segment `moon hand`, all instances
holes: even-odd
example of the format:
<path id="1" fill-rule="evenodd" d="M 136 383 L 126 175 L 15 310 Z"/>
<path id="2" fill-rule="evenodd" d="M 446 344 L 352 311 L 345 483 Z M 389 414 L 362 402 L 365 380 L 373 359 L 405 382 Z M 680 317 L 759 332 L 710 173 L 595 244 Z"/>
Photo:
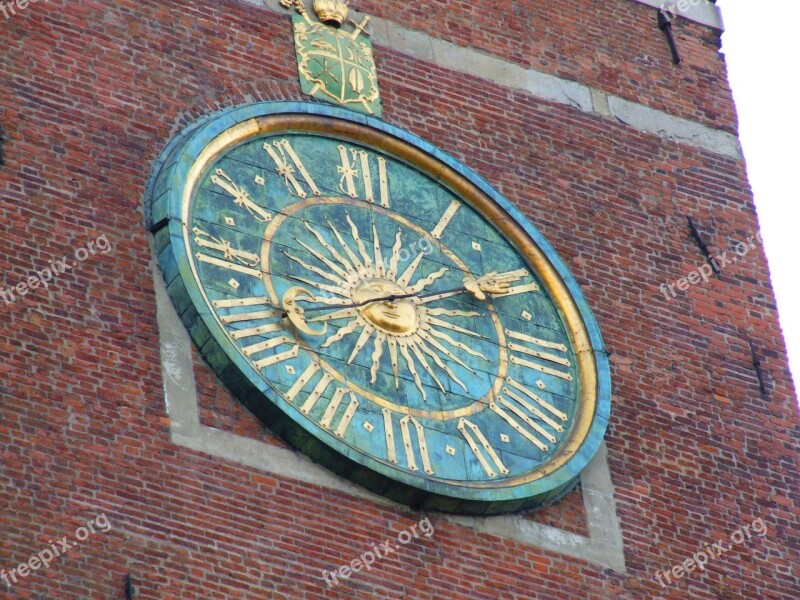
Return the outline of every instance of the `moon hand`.
<path id="1" fill-rule="evenodd" d="M 286 316 L 295 328 L 301 332 L 313 336 L 322 336 L 327 330 L 327 324 L 325 324 L 319 329 L 314 329 L 309 326 L 305 319 L 305 311 L 297 303 L 297 299 L 304 297 L 312 301 L 315 298 L 312 292 L 300 286 L 288 289 L 285 293 L 282 300 L 282 306 Z"/>

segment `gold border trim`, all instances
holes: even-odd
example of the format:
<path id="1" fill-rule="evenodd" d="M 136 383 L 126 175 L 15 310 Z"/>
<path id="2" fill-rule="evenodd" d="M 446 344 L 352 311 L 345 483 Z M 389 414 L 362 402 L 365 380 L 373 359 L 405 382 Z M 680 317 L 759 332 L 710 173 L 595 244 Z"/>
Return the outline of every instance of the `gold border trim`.
<path id="1" fill-rule="evenodd" d="M 517 478 L 478 482 L 458 482 L 429 476 L 423 479 L 463 487 L 482 489 L 514 487 L 540 479 L 560 468 L 577 453 L 590 431 L 597 404 L 597 374 L 593 351 L 588 333 L 579 311 L 565 284 L 544 253 L 512 217 L 474 184 L 439 160 L 408 142 L 367 126 L 330 117 L 302 114 L 285 114 L 253 118 L 238 124 L 222 133 L 204 148 L 188 172 L 181 202 L 181 224 L 186 249 L 190 248 L 189 215 L 194 193 L 210 164 L 221 154 L 230 148 L 258 135 L 281 133 L 310 133 L 338 139 L 342 137 L 394 156 L 440 182 L 498 228 L 538 274 L 545 288 L 564 318 L 568 334 L 577 359 L 578 385 L 578 404 L 570 433 L 557 452 L 539 468 Z M 193 256 L 187 251 L 190 267 L 200 290 L 209 306 L 211 305 L 200 282 Z"/>

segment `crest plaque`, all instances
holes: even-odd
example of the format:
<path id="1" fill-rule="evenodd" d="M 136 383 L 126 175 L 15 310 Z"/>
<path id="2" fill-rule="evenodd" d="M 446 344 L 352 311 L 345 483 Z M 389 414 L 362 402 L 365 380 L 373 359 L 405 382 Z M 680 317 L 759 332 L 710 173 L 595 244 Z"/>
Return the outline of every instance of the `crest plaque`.
<path id="1" fill-rule="evenodd" d="M 293 20 L 293 29 L 301 88 L 309 96 L 359 112 L 381 118 L 382 112 L 376 67 L 371 41 L 365 30 L 371 17 L 365 16 L 360 23 L 347 18 L 349 10 L 344 0 L 314 0 L 312 12 L 308 11 L 304 0 L 281 0 L 281 4 L 287 8 L 294 7 Z"/>

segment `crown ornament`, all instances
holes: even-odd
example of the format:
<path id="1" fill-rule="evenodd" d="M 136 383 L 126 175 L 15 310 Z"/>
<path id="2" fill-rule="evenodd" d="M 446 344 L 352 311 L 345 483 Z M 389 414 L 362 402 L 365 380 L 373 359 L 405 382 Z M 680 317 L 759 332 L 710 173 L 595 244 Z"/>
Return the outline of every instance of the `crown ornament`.
<path id="1" fill-rule="evenodd" d="M 314 10 L 320 21 L 326 25 L 336 27 L 341 27 L 347 18 L 349 11 L 348 4 L 348 0 L 314 0 L 313 5 Z"/>

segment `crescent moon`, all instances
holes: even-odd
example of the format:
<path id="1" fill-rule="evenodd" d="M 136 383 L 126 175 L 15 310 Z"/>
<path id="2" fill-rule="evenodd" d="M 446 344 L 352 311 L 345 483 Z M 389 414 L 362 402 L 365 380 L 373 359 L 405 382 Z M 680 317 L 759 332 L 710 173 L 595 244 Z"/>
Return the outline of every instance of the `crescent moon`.
<path id="1" fill-rule="evenodd" d="M 314 298 L 313 294 L 305 288 L 298 286 L 287 290 L 284 295 L 282 301 L 282 306 L 291 323 L 300 331 L 308 335 L 315 336 L 321 336 L 327 331 L 327 324 L 324 324 L 321 329 L 317 330 L 312 329 L 307 323 L 304 318 L 304 311 L 301 307 L 297 305 L 296 299 L 303 297 L 310 299 Z"/>

